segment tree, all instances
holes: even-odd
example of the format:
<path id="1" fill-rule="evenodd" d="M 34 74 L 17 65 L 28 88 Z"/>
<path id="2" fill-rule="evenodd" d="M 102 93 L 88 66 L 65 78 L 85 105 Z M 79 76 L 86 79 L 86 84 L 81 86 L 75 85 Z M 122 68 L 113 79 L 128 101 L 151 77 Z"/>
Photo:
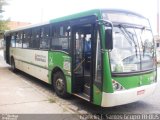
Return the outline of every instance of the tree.
<path id="1" fill-rule="evenodd" d="M 4 37 L 3 36 L 4 31 L 9 29 L 8 25 L 7 27 L 9 20 L 10 19 L 6 20 L 1 19 L 3 18 L 2 13 L 4 12 L 6 12 L 2 9 L 4 5 L 8 5 L 7 1 L 5 0 L 0 0 L 0 17 L 1 15 L 0 22 L 0 39 Z"/>
<path id="2" fill-rule="evenodd" d="M 0 20 L 0 39 L 3 38 L 3 33 L 4 35 L 5 30 L 9 30 L 8 24 L 9 20 Z"/>

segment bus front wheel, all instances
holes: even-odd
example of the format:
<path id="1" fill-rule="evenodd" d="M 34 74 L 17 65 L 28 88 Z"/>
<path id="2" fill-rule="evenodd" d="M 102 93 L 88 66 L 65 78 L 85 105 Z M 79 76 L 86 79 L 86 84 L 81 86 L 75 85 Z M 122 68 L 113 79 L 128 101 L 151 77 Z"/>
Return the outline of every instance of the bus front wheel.
<path id="1" fill-rule="evenodd" d="M 62 98 L 66 98 L 70 96 L 69 95 L 67 92 L 66 81 L 63 73 L 61 72 L 56 72 L 53 76 L 53 83 L 55 91 L 58 96 Z"/>
<path id="2" fill-rule="evenodd" d="M 16 70 L 14 58 L 11 58 L 11 70 L 14 72 L 16 72 Z"/>

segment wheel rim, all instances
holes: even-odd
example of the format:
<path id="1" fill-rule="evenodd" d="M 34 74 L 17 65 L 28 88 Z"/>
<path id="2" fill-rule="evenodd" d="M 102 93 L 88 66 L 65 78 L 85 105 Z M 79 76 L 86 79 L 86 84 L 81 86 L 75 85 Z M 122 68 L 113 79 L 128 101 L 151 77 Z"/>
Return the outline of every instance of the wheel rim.
<path id="1" fill-rule="evenodd" d="M 64 84 L 63 79 L 59 78 L 56 80 L 56 86 L 58 90 L 58 91 L 62 92 L 64 89 Z"/>

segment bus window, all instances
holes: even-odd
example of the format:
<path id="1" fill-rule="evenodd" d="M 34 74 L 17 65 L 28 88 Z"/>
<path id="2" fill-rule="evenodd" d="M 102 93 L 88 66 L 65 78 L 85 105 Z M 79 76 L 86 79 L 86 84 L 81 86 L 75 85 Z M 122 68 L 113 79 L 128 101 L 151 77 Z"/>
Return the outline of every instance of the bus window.
<path id="1" fill-rule="evenodd" d="M 102 69 L 102 61 L 101 57 L 102 59 L 101 53 L 101 49 L 100 36 L 99 32 L 98 31 L 97 38 L 97 46 L 96 50 L 97 48 L 96 53 L 96 77 L 95 82 L 97 83 L 101 83 L 102 81 L 102 75 L 101 77 Z"/>
<path id="2" fill-rule="evenodd" d="M 16 40 L 16 36 L 17 35 L 13 34 L 11 36 L 11 42 L 10 46 L 13 47 L 15 47 L 16 43 L 15 44 Z"/>
<path id="3" fill-rule="evenodd" d="M 70 37 L 70 33 L 67 29 L 67 26 L 55 26 L 57 27 L 53 27 L 52 34 L 53 34 L 52 43 L 52 49 L 57 50 L 62 50 L 68 52 L 69 52 L 69 47 Z"/>
<path id="4" fill-rule="evenodd" d="M 40 48 L 43 49 L 48 49 L 49 47 L 50 39 L 49 32 L 50 32 L 49 28 L 50 28 L 48 24 L 47 26 L 43 26 L 41 29 L 40 34 Z"/>
<path id="5" fill-rule="evenodd" d="M 23 48 L 29 48 L 30 44 L 30 32 L 31 31 L 28 30 L 24 31 L 23 38 Z"/>
<path id="6" fill-rule="evenodd" d="M 32 37 L 32 31 L 33 30 L 29 29 L 26 34 L 26 38 L 29 42 L 29 48 L 32 48 L 33 44 Z"/>
<path id="7" fill-rule="evenodd" d="M 31 37 L 32 48 L 37 49 L 39 49 L 40 43 L 39 39 L 40 41 L 40 28 L 39 27 L 37 28 L 33 28 L 32 31 L 32 39 Z"/>
<path id="8" fill-rule="evenodd" d="M 16 34 L 16 47 L 17 47 L 21 48 L 22 46 L 22 42 L 23 34 L 20 32 Z"/>

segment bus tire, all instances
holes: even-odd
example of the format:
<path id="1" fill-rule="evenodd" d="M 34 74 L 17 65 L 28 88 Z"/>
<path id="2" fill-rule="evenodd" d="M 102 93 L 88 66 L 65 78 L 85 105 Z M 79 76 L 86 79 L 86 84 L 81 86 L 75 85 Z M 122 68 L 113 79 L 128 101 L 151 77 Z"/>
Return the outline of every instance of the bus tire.
<path id="1" fill-rule="evenodd" d="M 11 58 L 11 70 L 14 72 L 18 71 L 17 70 L 15 64 L 14 58 Z"/>
<path id="2" fill-rule="evenodd" d="M 62 98 L 68 98 L 69 96 L 68 92 L 67 94 L 67 90 L 66 81 L 64 75 L 62 72 L 59 71 L 57 72 L 53 75 L 53 83 L 54 89 L 57 95 Z"/>

